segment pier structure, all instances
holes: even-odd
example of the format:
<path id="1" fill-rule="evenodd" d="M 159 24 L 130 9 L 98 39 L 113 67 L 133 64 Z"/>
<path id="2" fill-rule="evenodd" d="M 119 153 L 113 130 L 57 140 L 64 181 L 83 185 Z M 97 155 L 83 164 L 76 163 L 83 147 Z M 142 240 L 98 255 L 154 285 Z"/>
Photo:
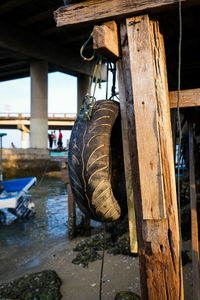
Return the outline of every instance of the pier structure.
<path id="1" fill-rule="evenodd" d="M 70 30 L 78 30 L 89 28 L 93 25 L 93 49 L 109 61 L 116 62 L 118 73 L 118 78 L 124 159 L 127 199 L 129 218 L 129 228 L 132 252 L 138 251 L 140 268 L 141 300 L 172 300 L 184 299 L 181 251 L 181 229 L 179 189 L 177 191 L 174 163 L 173 144 L 175 150 L 177 145 L 181 143 L 181 133 L 173 127 L 173 116 L 175 112 L 169 108 L 178 108 L 178 116 L 176 124 L 183 126 L 179 112 L 182 107 L 190 107 L 187 112 L 181 111 L 184 117 L 184 122 L 192 123 L 189 134 L 191 138 L 189 142 L 191 153 L 189 164 L 191 172 L 190 176 L 191 216 L 192 222 L 191 226 L 193 261 L 193 299 L 200 299 L 198 234 L 194 166 L 194 140 L 195 132 L 194 128 L 199 126 L 199 102 L 192 107 L 196 99 L 195 95 L 199 87 L 198 77 L 200 65 L 200 57 L 196 46 L 200 44 L 198 31 L 199 21 L 200 1 L 190 0 L 155 0 L 151 1 L 137 0 L 108 0 L 76 0 L 67 2 L 54 13 L 58 27 Z M 174 93 L 174 106 L 171 105 L 170 92 Z M 189 95 L 187 105 L 183 94 Z M 86 195 L 87 185 L 82 193 Z M 194 120 L 197 113 L 198 118 Z"/>
<path id="2" fill-rule="evenodd" d="M 183 102 L 188 99 L 182 107 L 190 107 L 185 121 L 192 123 L 190 127 L 190 188 L 192 224 L 191 228 L 193 264 L 193 299 L 200 299 L 198 232 L 196 213 L 194 155 L 194 127 L 199 119 L 199 104 L 197 100 L 199 85 L 200 57 L 199 50 L 200 0 L 154 0 L 150 1 L 138 0 L 79 0 L 70 1 L 70 5 L 63 6 L 63 0 L 53 1 L 7 0 L 0 4 L 0 81 L 30 76 L 30 67 L 36 63 L 32 78 L 39 76 L 35 83 L 36 89 L 33 93 L 32 101 L 37 101 L 32 107 L 33 131 L 39 128 L 34 123 L 38 119 L 42 127 L 42 132 L 38 141 L 32 132 L 34 148 L 46 147 L 41 142 L 42 138 L 47 139 L 43 129 L 47 128 L 46 99 L 46 63 L 48 63 L 48 72 L 59 71 L 79 77 L 79 107 L 81 98 L 87 89 L 88 83 L 87 76 L 92 76 L 95 62 L 83 61 L 80 57 L 80 49 L 95 28 L 93 44 L 96 51 L 104 55 L 108 60 L 117 62 L 124 156 L 128 205 L 129 210 L 130 238 L 138 247 L 140 270 L 141 296 L 142 300 L 169 300 L 184 299 L 181 252 L 180 221 L 178 214 L 177 195 L 172 136 L 176 147 L 180 142 L 175 126 L 171 127 L 170 113 L 174 116 L 174 111 L 170 110 L 169 91 L 174 93 L 174 107 L 179 107 L 179 96 L 183 95 Z M 104 66 L 101 78 L 106 78 Z M 112 53 L 113 49 L 118 49 L 117 53 Z M 93 50 L 90 44 L 88 50 Z M 42 108 L 44 112 L 37 112 Z M 39 103 L 42 98 L 43 103 Z"/>

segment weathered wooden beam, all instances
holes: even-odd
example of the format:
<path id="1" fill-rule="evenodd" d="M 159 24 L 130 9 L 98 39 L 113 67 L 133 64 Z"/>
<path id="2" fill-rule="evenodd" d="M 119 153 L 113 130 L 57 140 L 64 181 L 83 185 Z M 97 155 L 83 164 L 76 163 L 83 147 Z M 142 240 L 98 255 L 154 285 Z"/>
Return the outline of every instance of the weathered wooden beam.
<path id="1" fill-rule="evenodd" d="M 200 89 L 191 89 L 187 90 L 181 90 L 180 93 L 180 101 L 179 106 L 182 108 L 187 107 L 191 107 L 200 106 Z M 174 91 L 169 93 L 170 104 L 170 108 L 176 108 L 177 106 L 177 91 Z"/>
<path id="2" fill-rule="evenodd" d="M 118 83 L 120 100 L 120 110 L 121 116 L 122 134 L 123 148 L 124 164 L 126 184 L 126 189 L 128 210 L 129 228 L 130 245 L 130 249 L 132 253 L 137 253 L 138 251 L 137 231 L 136 227 L 135 210 L 134 198 L 133 185 L 133 172 L 135 177 L 138 175 L 137 171 L 137 167 L 133 166 L 133 162 L 131 158 L 136 157 L 137 150 L 135 146 L 133 132 L 130 128 L 135 128 L 133 113 L 132 93 L 131 80 L 130 68 L 128 48 L 126 47 L 122 47 L 122 59 L 117 62 L 118 79 Z M 126 35 L 126 28 L 125 24 L 121 24 L 121 40 L 124 40 Z M 141 199 L 139 201 L 141 204 Z"/>
<path id="3" fill-rule="evenodd" d="M 66 167 L 62 172 L 65 172 L 67 186 L 68 198 L 68 235 L 69 239 L 73 239 L 75 237 L 76 231 L 76 208 L 75 203 L 72 192 L 70 184 L 68 168 L 68 164 Z"/>
<path id="4" fill-rule="evenodd" d="M 154 65 L 152 60 L 151 47 L 151 35 L 149 23 L 148 21 L 144 22 L 139 18 L 134 21 L 139 23 L 137 29 L 133 26 L 131 26 L 131 21 L 128 22 L 128 34 L 130 57 L 130 63 L 132 79 L 132 83 L 134 96 L 134 106 L 138 154 L 140 175 L 140 179 L 142 199 L 143 217 L 145 219 L 161 219 L 166 217 L 165 208 L 165 204 L 163 182 L 163 173 L 161 160 L 160 141 L 160 134 L 158 126 L 157 94 L 156 88 L 154 85 L 154 80 L 158 80 L 158 78 L 154 78 Z M 135 29 L 139 33 L 135 33 Z"/>
<path id="5" fill-rule="evenodd" d="M 99 25 L 94 26 L 93 33 L 93 46 L 94 50 L 95 50 L 104 56 L 109 60 L 114 61 L 119 58 L 120 54 L 119 53 L 118 34 L 117 25 L 115 21 L 110 21 L 98 26 Z"/>
<path id="6" fill-rule="evenodd" d="M 126 17 L 140 12 L 144 12 L 156 11 L 160 9 L 167 9 L 167 6 L 172 6 L 179 2 L 176 0 L 153 0 L 149 1 L 143 0 L 136 0 L 132 1 L 128 0 L 95 0 L 88 0 L 76 4 L 64 6 L 56 10 L 54 14 L 56 21 L 58 27 L 66 25 L 78 24 L 90 22 L 92 21 L 96 23 L 105 20 Z M 198 1 L 188 0 L 181 0 L 181 2 L 186 3 L 191 5 L 194 1 L 195 3 Z"/>
<path id="7" fill-rule="evenodd" d="M 129 104 L 132 100 L 134 111 L 132 115 L 133 119 L 132 123 L 135 127 L 130 128 L 133 132 L 133 145 L 136 145 L 136 150 L 132 159 L 133 163 L 133 185 L 136 215 L 139 252 L 140 270 L 142 299 L 166 300 L 171 299 L 183 299 L 181 262 L 179 260 L 179 235 L 177 205 L 173 150 L 171 133 L 169 95 L 168 91 L 163 38 L 159 31 L 158 22 L 150 22 L 147 15 L 138 17 L 127 19 L 127 23 L 128 41 L 126 36 L 121 42 L 122 48 L 122 60 L 127 61 L 123 56 L 123 48 L 129 48 L 130 56 L 130 63 L 132 87 L 133 96 L 129 96 Z M 151 110 L 157 122 L 152 122 L 150 117 L 148 126 L 153 127 L 155 131 L 153 134 L 160 138 L 154 139 L 160 149 L 161 156 L 160 163 L 162 166 L 162 174 L 156 174 L 163 177 L 164 189 L 164 196 L 166 211 L 166 219 L 145 220 L 143 216 L 144 207 L 141 205 L 143 195 L 141 189 L 141 167 L 136 165 L 143 163 L 144 158 L 140 152 L 144 153 L 144 148 L 152 146 L 146 139 L 151 140 L 153 136 L 147 136 L 143 125 L 137 122 L 137 115 L 138 111 L 135 105 L 140 105 L 146 110 L 152 108 L 152 98 L 156 97 L 157 105 L 156 111 Z M 150 154 L 146 153 L 149 160 L 149 165 L 147 165 L 145 172 L 152 168 L 151 160 L 154 153 L 149 149 Z M 143 149 L 138 146 L 138 134 L 144 134 Z M 152 181 L 145 187 L 148 193 Z M 124 67 L 124 74 L 127 70 Z M 149 75 L 149 68 L 151 72 Z"/>
<path id="8" fill-rule="evenodd" d="M 72 75 L 84 74 L 88 75 L 92 75 L 94 67 L 94 62 L 86 62 L 81 59 L 79 53 L 75 54 L 74 53 L 73 49 L 66 49 L 62 47 L 56 45 L 48 40 L 44 39 L 33 33 L 7 23 L 0 22 L 0 47 L 6 48 L 19 53 L 23 54 L 33 59 L 44 60 L 51 64 L 62 67 L 68 73 Z M 102 72 L 103 80 L 106 80 L 106 70 L 105 66 L 102 66 Z"/>
<path id="9" fill-rule="evenodd" d="M 191 225 L 192 247 L 192 259 L 193 273 L 192 271 L 193 277 L 193 299 L 195 299 L 200 300 L 200 277 L 199 270 L 200 272 L 199 265 L 199 250 L 198 229 L 197 208 L 196 190 L 195 175 L 194 153 L 194 141 L 192 124 L 190 122 L 189 125 L 189 163 L 190 185 L 190 197 L 191 219 Z"/>

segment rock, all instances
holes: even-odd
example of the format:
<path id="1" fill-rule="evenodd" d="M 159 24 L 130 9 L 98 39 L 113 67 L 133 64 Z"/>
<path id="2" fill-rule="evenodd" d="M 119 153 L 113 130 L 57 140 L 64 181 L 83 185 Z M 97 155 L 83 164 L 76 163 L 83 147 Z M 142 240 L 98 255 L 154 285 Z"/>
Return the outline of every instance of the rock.
<path id="1" fill-rule="evenodd" d="M 31 274 L 27 274 L 24 276 L 10 282 L 6 283 L 0 285 L 0 299 L 8 298 L 14 300 L 60 300 L 62 296 L 60 292 L 61 280 L 58 276 L 56 272 L 52 270 L 46 270 L 41 272 Z"/>
<path id="2" fill-rule="evenodd" d="M 99 233 L 99 234 L 94 235 L 89 238 L 83 240 L 75 246 L 74 251 L 81 251 L 87 248 L 93 248 L 96 250 L 103 250 L 104 246 L 104 235 L 103 233 Z M 106 234 L 106 249 L 113 247 L 113 243 L 111 238 L 109 234 Z"/>
<path id="3" fill-rule="evenodd" d="M 80 265 L 78 264 L 80 264 L 84 267 L 88 267 L 88 263 L 94 261 L 95 261 L 102 258 L 94 248 L 88 248 L 84 249 L 79 253 L 77 255 L 72 261 L 72 263 Z"/>
<path id="4" fill-rule="evenodd" d="M 128 291 L 121 291 L 117 293 L 114 300 L 137 300 L 141 299 L 139 296 L 132 292 Z"/>

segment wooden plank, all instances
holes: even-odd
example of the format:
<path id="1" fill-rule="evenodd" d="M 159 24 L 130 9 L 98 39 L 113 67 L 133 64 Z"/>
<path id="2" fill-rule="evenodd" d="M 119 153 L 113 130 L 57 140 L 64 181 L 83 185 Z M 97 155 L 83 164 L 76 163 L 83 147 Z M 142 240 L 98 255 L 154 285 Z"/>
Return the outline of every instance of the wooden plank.
<path id="1" fill-rule="evenodd" d="M 200 300 L 200 289 L 199 262 L 199 249 L 198 232 L 198 228 L 197 209 L 196 188 L 195 179 L 195 175 L 194 154 L 194 141 L 192 125 L 193 124 L 189 123 L 189 163 L 190 185 L 190 196 L 191 218 L 191 225 L 192 247 L 192 259 L 193 273 L 192 271 L 193 277 L 193 299 Z"/>
<path id="2" fill-rule="evenodd" d="M 117 63 L 118 77 L 118 82 L 120 101 L 120 109 L 121 117 L 122 133 L 123 147 L 124 163 L 126 183 L 126 188 L 128 209 L 129 227 L 130 245 L 130 249 L 132 253 L 138 253 L 138 248 L 137 235 L 135 213 L 134 195 L 133 188 L 133 173 L 136 173 L 136 169 L 131 162 L 131 156 L 134 157 L 134 148 L 132 144 L 133 138 L 132 133 L 129 128 L 129 124 L 132 124 L 132 127 L 135 126 L 131 123 L 133 122 L 133 115 L 131 115 L 131 110 L 133 114 L 132 96 L 132 92 L 130 72 L 129 53 L 126 51 L 128 47 L 122 47 L 123 56 L 121 60 Z M 121 39 L 124 40 L 126 33 L 126 26 L 121 26 Z"/>
<path id="3" fill-rule="evenodd" d="M 129 31 L 128 37 L 121 41 L 121 45 L 129 45 L 130 50 L 137 41 L 136 51 L 134 53 L 130 52 L 131 71 L 133 96 L 132 97 L 133 106 L 135 111 L 135 94 L 138 95 L 134 85 L 135 75 L 140 79 L 144 94 L 148 94 L 150 90 L 156 94 L 157 108 L 157 123 L 159 134 L 164 187 L 166 211 L 166 219 L 154 220 L 144 220 L 143 215 L 143 210 L 140 199 L 142 194 L 138 182 L 139 172 L 137 165 L 137 158 L 139 165 L 140 161 L 139 150 L 134 152 L 134 164 L 136 168 L 136 172 L 133 176 L 133 187 L 135 200 L 135 208 L 136 214 L 140 269 L 141 295 L 142 299 L 166 300 L 173 299 L 184 299 L 182 279 L 182 268 L 179 259 L 179 236 L 176 189 L 172 140 L 171 132 L 170 111 L 166 70 L 164 43 L 163 38 L 159 31 L 158 22 L 153 22 L 149 23 L 148 16 L 138 17 L 127 19 L 127 31 Z M 146 55 L 151 56 L 150 65 L 141 60 L 141 50 L 145 44 L 144 59 Z M 141 76 L 145 74 L 145 70 L 150 68 L 153 60 L 153 64 L 152 77 L 147 78 Z M 133 59 L 143 67 L 132 70 Z M 149 33 L 147 40 L 143 40 L 147 32 Z M 137 124 L 133 129 L 137 136 Z M 146 105 L 151 105 L 151 101 L 147 101 Z M 136 123 L 136 117 L 133 113 L 133 117 Z M 139 141 L 134 138 L 134 143 Z M 146 147 L 146 140 L 143 146 Z M 150 187 L 146 185 L 146 190 Z M 151 46 L 149 48 L 149 39 Z M 140 85 L 136 88 L 140 89 Z M 148 85 L 145 84 L 148 80 Z M 142 98 L 146 95 L 141 95 Z"/>
<path id="4" fill-rule="evenodd" d="M 180 93 L 180 107 L 182 108 L 187 107 L 191 107 L 200 106 L 200 89 L 189 89 L 187 90 L 181 90 Z M 169 92 L 170 104 L 170 108 L 176 108 L 177 106 L 177 91 L 172 91 L 174 92 Z"/>
<path id="5" fill-rule="evenodd" d="M 136 128 L 138 154 L 139 158 L 139 163 L 140 179 L 142 199 L 143 217 L 145 219 L 161 219 L 166 217 L 164 200 L 163 179 L 160 148 L 160 138 L 158 128 L 158 124 L 156 90 L 154 84 L 154 67 L 151 52 L 151 46 L 149 22 L 142 22 L 142 18 L 138 17 L 132 21 L 138 23 L 137 27 L 133 26 L 130 19 L 128 22 L 128 30 L 129 50 L 131 54 L 130 59 L 130 63 L 132 78 L 132 84 L 134 95 L 134 105 Z M 142 44 L 141 41 L 141 34 L 142 36 Z"/>
<path id="6" fill-rule="evenodd" d="M 99 26 L 98 25 L 94 26 L 93 33 L 93 46 L 94 50 L 95 50 L 104 56 L 109 60 L 114 61 L 119 58 L 119 53 L 118 36 L 117 25 L 115 21 L 111 21 L 103 24 Z"/>
<path id="7" fill-rule="evenodd" d="M 99 1 L 92 0 L 82 1 L 82 2 L 71 5 L 64 6 L 55 11 L 54 16 L 58 27 L 75 24 L 80 24 L 89 22 L 94 21 L 97 25 L 97 22 L 104 21 L 109 19 L 120 18 L 138 13 L 143 11 L 147 12 L 152 11 L 156 11 L 162 9 L 167 9 L 171 6 L 175 5 L 180 1 L 176 0 L 153 0 L 149 1 L 143 0 L 136 0 L 132 1 L 128 0 L 97 0 Z M 181 0 L 181 2 L 191 4 L 198 1 L 188 0 Z"/>

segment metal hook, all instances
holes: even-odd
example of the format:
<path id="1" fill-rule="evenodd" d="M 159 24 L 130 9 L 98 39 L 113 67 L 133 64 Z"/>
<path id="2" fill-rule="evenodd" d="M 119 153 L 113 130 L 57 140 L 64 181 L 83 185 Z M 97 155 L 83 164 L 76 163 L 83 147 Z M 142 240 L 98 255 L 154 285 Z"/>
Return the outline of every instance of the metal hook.
<path id="1" fill-rule="evenodd" d="M 95 51 L 94 51 L 92 56 L 90 58 L 86 58 L 83 54 L 83 51 L 86 46 L 92 37 L 93 35 L 93 30 L 92 32 L 87 40 L 82 46 L 80 50 L 80 54 L 81 58 L 85 61 L 89 61 L 93 60 Z"/>

